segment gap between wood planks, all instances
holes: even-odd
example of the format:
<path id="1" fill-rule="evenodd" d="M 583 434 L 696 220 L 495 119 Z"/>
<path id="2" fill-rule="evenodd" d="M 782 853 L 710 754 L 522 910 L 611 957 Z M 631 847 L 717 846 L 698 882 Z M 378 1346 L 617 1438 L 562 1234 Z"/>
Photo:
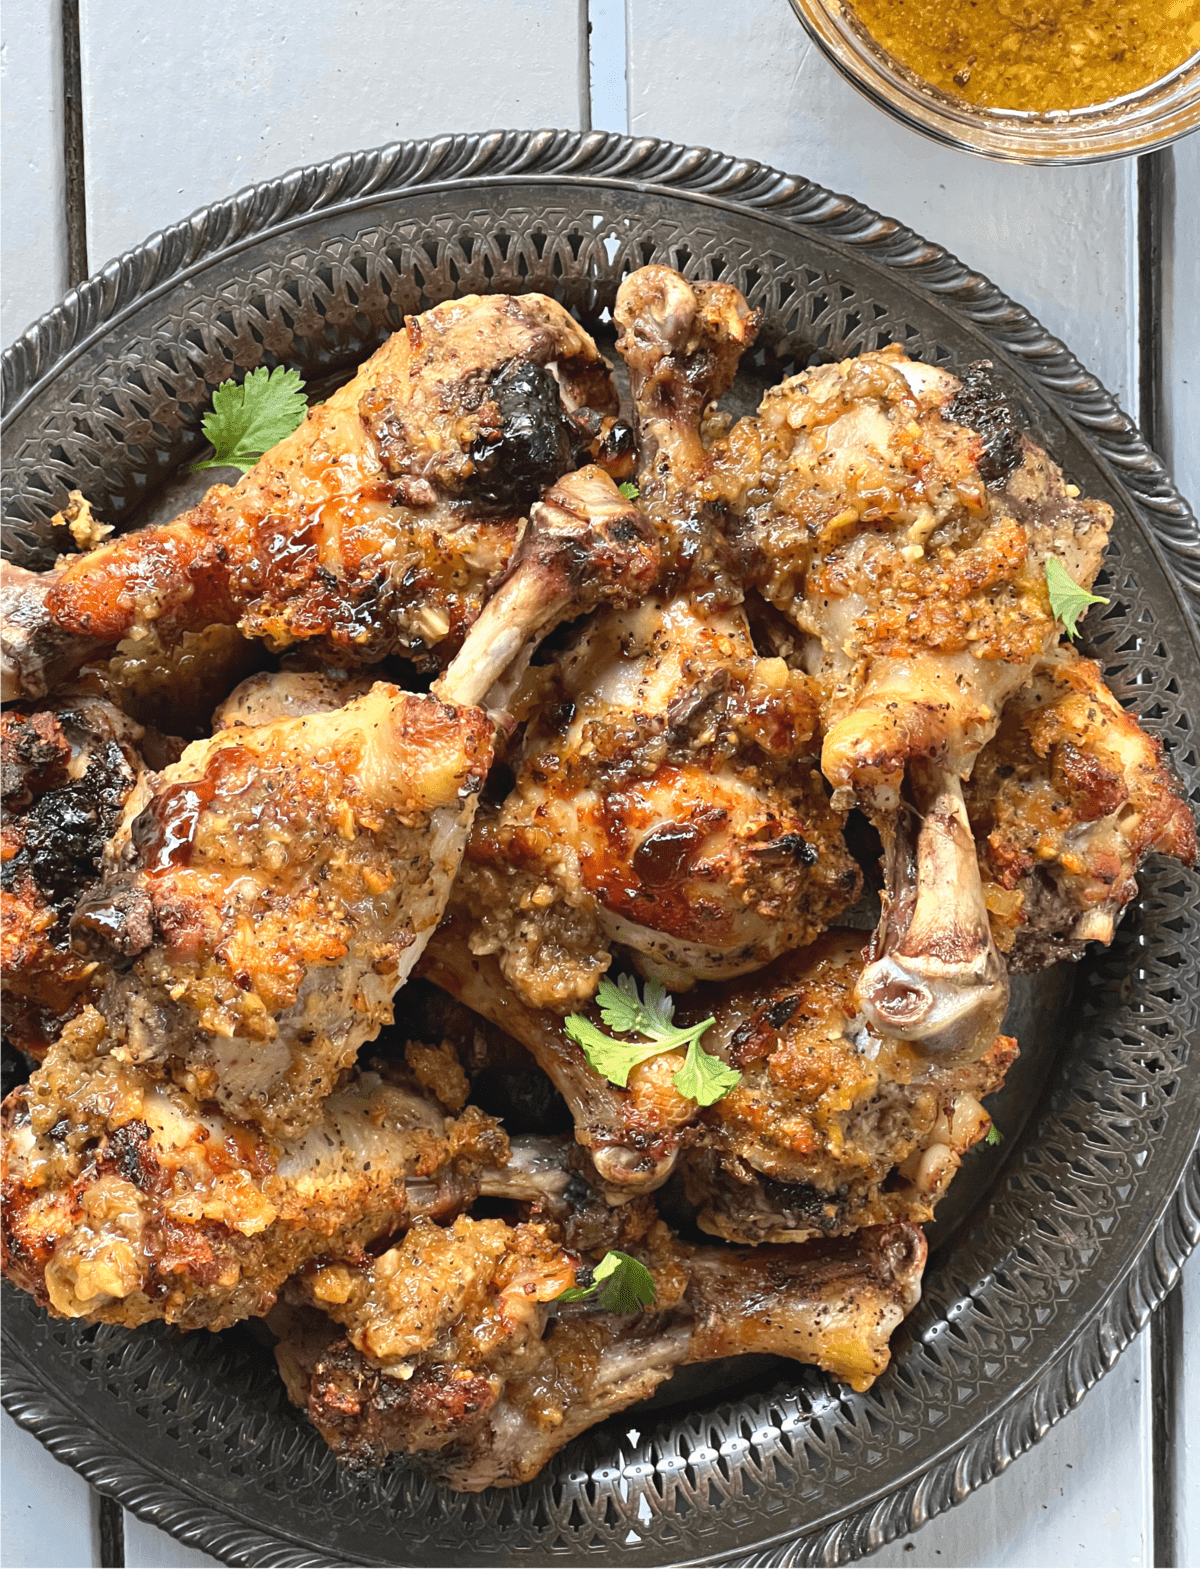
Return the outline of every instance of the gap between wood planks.
<path id="1" fill-rule="evenodd" d="M 1173 155 L 1169 147 L 1138 158 L 1136 192 L 1137 235 L 1138 423 L 1149 446 L 1165 460 L 1164 310 L 1163 250 L 1165 229 L 1174 218 Z M 1183 1307 L 1181 1276 L 1150 1321 L 1152 1505 L 1152 1559 L 1155 1569 L 1176 1569 L 1178 1548 L 1176 1522 L 1175 1454 L 1179 1431 L 1178 1400 L 1182 1377 Z"/>

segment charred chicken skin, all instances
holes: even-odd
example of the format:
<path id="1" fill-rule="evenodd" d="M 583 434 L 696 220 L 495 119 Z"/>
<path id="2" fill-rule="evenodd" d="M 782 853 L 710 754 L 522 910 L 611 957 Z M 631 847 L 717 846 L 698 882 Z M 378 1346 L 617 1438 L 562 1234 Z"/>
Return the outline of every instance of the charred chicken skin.
<path id="1" fill-rule="evenodd" d="M 1136 872 L 1148 854 L 1159 852 L 1192 866 L 1197 858 L 1196 823 L 1164 759 L 1161 743 L 1147 735 L 1110 692 L 1097 665 L 1063 643 L 1041 660 L 1028 687 L 1009 701 L 994 739 L 982 750 L 966 790 L 966 804 L 978 845 L 983 888 L 997 943 L 1012 970 L 1031 970 L 1059 960 L 1080 958 L 1088 941 L 1110 942 L 1125 905 L 1137 894 Z"/>
<path id="2" fill-rule="evenodd" d="M 0 867 L 0 966 L 4 987 L 4 1036 L 13 1047 L 39 1057 L 73 1016 L 97 993 L 99 965 L 74 951 L 68 927 L 78 899 L 100 880 L 103 850 L 144 767 L 140 748 L 146 733 L 106 700 L 82 692 L 72 701 L 30 713 L 9 709 L 0 718 L 0 767 L 3 781 L 2 860 Z"/>
<path id="3" fill-rule="evenodd" d="M 445 1230 L 418 1220 L 401 1245 L 363 1267 L 343 1264 L 308 1269 L 288 1292 L 311 1307 L 275 1318 L 282 1337 L 275 1352 L 290 1396 L 310 1417 L 339 1456 L 359 1469 L 377 1466 L 394 1451 L 416 1455 L 434 1478 L 464 1492 L 527 1482 L 564 1445 L 588 1427 L 651 1395 L 679 1366 L 758 1351 L 816 1364 L 857 1389 L 866 1389 L 887 1365 L 889 1335 L 918 1299 L 926 1248 L 919 1230 L 901 1225 L 863 1233 L 851 1242 L 745 1252 L 684 1246 L 659 1222 L 623 1244 L 650 1269 L 656 1286 L 653 1312 L 618 1316 L 585 1304 L 560 1306 L 551 1318 L 548 1304 L 575 1281 L 579 1259 L 555 1241 L 552 1228 L 462 1218 Z"/>
<path id="4" fill-rule="evenodd" d="M 123 535 L 42 575 L 6 568 L 3 618 L 4 697 L 39 696 L 98 649 L 152 627 L 165 643 L 214 623 L 232 625 L 276 648 L 313 642 L 334 663 L 369 664 L 398 651 L 433 669 L 446 666 L 484 602 L 488 584 L 513 555 L 523 517 L 541 489 L 591 456 L 607 459 L 621 444 L 612 431 L 618 402 L 608 366 L 589 337 L 554 300 L 534 295 L 463 297 L 415 317 L 233 488 L 217 484 L 195 508 L 169 524 Z"/>

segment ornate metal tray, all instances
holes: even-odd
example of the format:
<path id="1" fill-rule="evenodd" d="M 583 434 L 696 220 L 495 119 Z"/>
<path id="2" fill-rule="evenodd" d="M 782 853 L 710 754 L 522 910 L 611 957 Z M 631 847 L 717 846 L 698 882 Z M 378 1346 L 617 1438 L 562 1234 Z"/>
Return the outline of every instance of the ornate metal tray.
<path id="1" fill-rule="evenodd" d="M 1048 972 L 1017 999 L 1024 1065 L 997 1109 L 1004 1147 L 976 1152 L 939 1227 L 923 1302 L 896 1338 L 894 1365 L 867 1395 L 853 1395 L 790 1363 L 711 1369 L 575 1442 L 530 1485 L 469 1498 L 435 1490 L 398 1462 L 371 1479 L 351 1478 L 285 1400 L 269 1354 L 247 1327 L 221 1335 L 119 1330 L 52 1321 L 15 1292 L 4 1294 L 5 1405 L 57 1455 L 141 1516 L 234 1565 L 566 1563 L 832 1565 L 867 1552 L 955 1503 L 1035 1442 L 1109 1367 L 1170 1286 L 1200 1230 L 1199 876 L 1154 861 L 1111 950 L 1076 968 Z M 736 283 L 764 313 L 762 345 L 735 393 L 749 407 L 762 385 L 797 366 L 898 340 L 918 356 L 958 365 L 986 356 L 1031 426 L 1075 480 L 1118 512 L 1104 588 L 1112 603 L 1087 619 L 1088 641 L 1118 694 L 1161 734 L 1196 800 L 1200 651 L 1187 600 L 1200 601 L 1200 530 L 1155 457 L 1103 388 L 1026 313 L 935 245 L 810 182 L 706 151 L 604 134 L 496 133 L 399 144 L 297 171 L 205 209 L 114 262 L 42 319 L 3 356 L 9 553 L 26 564 L 44 564 L 51 550 L 45 520 L 77 486 L 107 519 L 131 524 L 173 504 L 182 491 L 172 476 L 201 446 L 200 415 L 214 386 L 263 362 L 296 365 L 311 382 L 344 375 L 409 313 L 464 291 L 544 289 L 602 333 L 621 273 L 651 260 Z"/>

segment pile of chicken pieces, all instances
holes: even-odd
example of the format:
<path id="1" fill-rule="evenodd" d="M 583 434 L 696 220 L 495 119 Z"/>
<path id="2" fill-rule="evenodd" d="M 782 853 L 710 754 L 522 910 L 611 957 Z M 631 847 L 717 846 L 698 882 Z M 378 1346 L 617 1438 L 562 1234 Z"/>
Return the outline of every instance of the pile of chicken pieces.
<path id="1" fill-rule="evenodd" d="M 132 1326 L 156 1319 L 190 1330 L 267 1316 L 287 1391 L 347 1463 L 373 1467 L 399 1451 L 459 1490 L 524 1482 L 580 1431 L 650 1395 L 678 1366 L 760 1350 L 814 1364 L 861 1391 L 887 1366 L 890 1335 L 918 1299 L 930 1220 L 1018 1050 L 1001 1031 L 1011 969 L 1035 969 L 1109 941 L 1150 851 L 1193 861 L 1196 829 L 1161 752 L 1068 641 L 1048 602 L 1047 560 L 1090 589 L 1112 524 L 1017 427 L 983 364 L 958 377 L 889 348 L 793 375 L 736 424 L 718 410 L 759 325 L 738 291 L 649 265 L 623 281 L 614 310 L 633 412 L 623 419 L 612 368 L 565 309 L 540 294 L 460 298 L 415 317 L 233 488 L 219 484 L 173 522 L 120 535 L 38 574 L 6 567 L 3 607 L 3 959 L 6 1039 L 39 1065 L 3 1104 L 3 1273 L 53 1314 Z M 598 983 L 624 972 L 670 987 L 681 1024 L 713 1017 L 703 1045 L 741 1077 L 708 1107 L 680 1092 L 678 1050 L 649 1056 L 618 1087 L 591 1067 L 565 1016 L 598 1019 Z M 633 1313 L 562 1297 L 616 1248 L 654 1277 L 654 1304 Z M 881 854 L 880 914 L 874 933 L 840 927 Z"/>

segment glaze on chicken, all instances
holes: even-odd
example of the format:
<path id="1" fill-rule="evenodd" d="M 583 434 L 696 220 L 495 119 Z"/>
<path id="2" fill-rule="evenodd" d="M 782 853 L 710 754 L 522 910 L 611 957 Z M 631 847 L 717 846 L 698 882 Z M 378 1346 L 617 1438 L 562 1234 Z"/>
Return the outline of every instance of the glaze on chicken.
<path id="1" fill-rule="evenodd" d="M 427 667 L 445 667 L 482 606 L 490 580 L 507 565 L 519 536 L 521 518 L 541 489 L 591 455 L 605 456 L 618 401 L 609 369 L 590 338 L 556 301 L 534 295 L 465 297 L 414 317 L 233 488 L 217 484 L 196 507 L 169 524 L 123 535 L 40 576 L 6 568 L 3 619 L 4 697 L 40 696 L 67 671 L 101 648 L 150 628 L 166 643 L 213 624 L 233 625 L 275 649 L 307 643 L 335 663 L 369 664 L 400 651 Z"/>

